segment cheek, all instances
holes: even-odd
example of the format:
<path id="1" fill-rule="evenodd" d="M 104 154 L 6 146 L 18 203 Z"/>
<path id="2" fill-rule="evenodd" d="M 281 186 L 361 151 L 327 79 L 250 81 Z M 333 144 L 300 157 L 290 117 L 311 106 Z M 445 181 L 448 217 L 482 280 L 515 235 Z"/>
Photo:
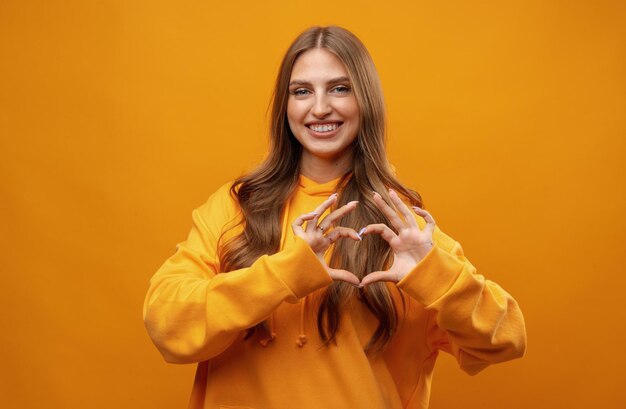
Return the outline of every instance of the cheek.
<path id="1" fill-rule="evenodd" d="M 341 107 L 342 115 L 346 117 L 357 121 L 358 123 L 359 115 L 359 110 L 358 105 L 356 101 L 356 99 L 346 99 L 342 105 Z"/>
<path id="2" fill-rule="evenodd" d="M 288 102 L 286 112 L 288 121 L 291 123 L 293 116 L 293 104 L 290 102 Z"/>
<path id="3" fill-rule="evenodd" d="M 290 126 L 297 125 L 297 122 L 301 120 L 302 113 L 302 109 L 299 107 L 297 103 L 292 102 L 288 102 L 286 112 L 288 121 L 290 125 Z"/>
<path id="4" fill-rule="evenodd" d="M 359 132 L 360 126 L 360 111 L 356 102 L 356 100 L 354 100 L 345 105 L 345 109 L 343 113 L 343 117 L 350 120 L 350 140 L 354 140 Z"/>

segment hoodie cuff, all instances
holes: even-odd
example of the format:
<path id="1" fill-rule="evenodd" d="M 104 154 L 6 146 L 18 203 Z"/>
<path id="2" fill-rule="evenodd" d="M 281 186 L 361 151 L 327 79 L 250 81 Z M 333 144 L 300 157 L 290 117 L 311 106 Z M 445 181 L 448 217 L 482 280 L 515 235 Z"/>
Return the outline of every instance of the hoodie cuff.
<path id="1" fill-rule="evenodd" d="M 274 270 L 279 279 L 285 284 L 296 298 L 292 301 L 305 296 L 314 291 L 332 284 L 332 280 L 325 268 L 313 252 L 310 247 L 303 239 L 296 237 L 293 245 L 281 252 L 277 253 L 273 256 Z"/>
<path id="2" fill-rule="evenodd" d="M 464 264 L 459 260 L 436 245 L 431 250 L 397 285 L 401 289 L 425 306 L 431 305 L 445 294 L 453 285 L 458 278 L 464 268 Z"/>

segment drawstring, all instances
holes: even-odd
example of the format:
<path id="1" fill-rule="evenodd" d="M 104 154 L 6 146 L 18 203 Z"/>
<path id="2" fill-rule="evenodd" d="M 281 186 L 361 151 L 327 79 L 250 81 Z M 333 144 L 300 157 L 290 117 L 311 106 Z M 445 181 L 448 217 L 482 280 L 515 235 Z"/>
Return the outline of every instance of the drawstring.
<path id="1" fill-rule="evenodd" d="M 307 337 L 305 333 L 305 313 L 308 296 L 305 296 L 300 303 L 301 310 L 300 311 L 300 333 L 296 342 L 296 345 L 301 348 L 307 343 Z M 291 199 L 287 200 L 285 208 L 282 215 L 282 228 L 280 244 L 281 249 L 285 247 L 285 241 L 288 236 L 288 230 L 290 226 L 288 222 L 288 217 L 291 204 Z M 265 338 L 258 341 L 262 347 L 267 347 L 271 341 L 272 341 L 276 338 L 276 334 L 274 331 L 274 314 L 272 314 L 269 319 L 269 335 Z"/>
<path id="2" fill-rule="evenodd" d="M 306 295 L 301 302 L 300 321 L 300 334 L 298 338 L 298 341 L 296 341 L 296 345 L 301 348 L 302 347 L 306 344 L 307 340 L 307 338 L 304 329 L 304 320 L 305 308 L 306 302 L 308 297 Z"/>
<path id="3" fill-rule="evenodd" d="M 300 303 L 301 308 L 300 311 L 300 333 L 296 342 L 296 345 L 301 348 L 307 343 L 307 336 L 305 332 L 305 313 L 308 296 L 305 296 Z M 259 344 L 263 347 L 267 347 L 271 341 L 272 341 L 276 338 L 276 334 L 274 331 L 274 314 L 272 314 L 269 319 L 269 333 L 267 337 L 263 339 L 259 340 Z"/>
<path id="4" fill-rule="evenodd" d="M 259 340 L 260 345 L 263 347 L 267 347 L 269 343 L 269 342 L 273 341 L 276 337 L 276 333 L 274 331 L 274 315 L 273 313 L 270 317 L 269 322 L 269 336 L 263 339 Z"/>
<path id="5" fill-rule="evenodd" d="M 290 204 L 290 200 L 288 200 L 282 215 L 282 227 L 280 243 L 280 249 L 284 248 L 285 240 L 287 236 L 287 232 L 290 225 L 288 222 L 288 217 Z M 262 347 L 268 347 L 269 342 L 273 341 L 276 337 L 276 333 L 274 331 L 274 313 L 272 313 L 269 319 L 269 333 L 267 337 L 258 341 Z"/>

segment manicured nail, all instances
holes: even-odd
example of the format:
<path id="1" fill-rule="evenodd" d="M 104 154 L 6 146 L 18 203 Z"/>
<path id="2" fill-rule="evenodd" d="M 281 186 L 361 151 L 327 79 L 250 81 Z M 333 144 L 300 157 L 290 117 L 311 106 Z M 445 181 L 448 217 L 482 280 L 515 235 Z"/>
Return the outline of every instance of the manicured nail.
<path id="1" fill-rule="evenodd" d="M 350 202 L 349 202 L 345 205 L 350 205 L 359 203 L 359 201 L 352 201 Z"/>
<path id="2" fill-rule="evenodd" d="M 373 194 L 373 196 L 377 196 L 381 197 L 381 196 L 378 192 L 374 191 Z"/>
<path id="3" fill-rule="evenodd" d="M 392 194 L 397 194 L 394 189 L 389 188 L 389 193 L 391 194 L 394 193 Z"/>
<path id="4" fill-rule="evenodd" d="M 329 197 L 330 198 L 328 199 L 333 198 L 337 197 L 338 194 L 336 193 L 334 193 L 330 195 Z"/>
<path id="5" fill-rule="evenodd" d="M 366 229 L 366 227 L 362 228 L 357 234 L 360 238 L 365 231 Z"/>

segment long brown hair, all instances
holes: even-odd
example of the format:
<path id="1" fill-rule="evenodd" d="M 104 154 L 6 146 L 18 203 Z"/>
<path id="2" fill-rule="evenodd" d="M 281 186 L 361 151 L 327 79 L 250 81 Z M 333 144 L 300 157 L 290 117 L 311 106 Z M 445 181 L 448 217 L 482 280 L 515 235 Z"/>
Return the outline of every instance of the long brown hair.
<path id="1" fill-rule="evenodd" d="M 287 119 L 288 86 L 293 66 L 299 55 L 312 48 L 323 48 L 335 54 L 347 68 L 360 112 L 360 128 L 353 149 L 353 162 L 351 170 L 341 178 L 337 188 L 339 195 L 336 207 L 357 199 L 360 205 L 341 220 L 341 225 L 357 229 L 372 223 L 389 222 L 372 201 L 372 191 L 378 192 L 389 203 L 388 188 L 392 188 L 413 205 L 422 206 L 419 194 L 404 187 L 396 178 L 387 160 L 385 149 L 386 128 L 384 102 L 379 78 L 372 60 L 366 48 L 356 36 L 339 26 L 324 27 L 313 27 L 300 34 L 288 49 L 282 61 L 276 82 L 272 102 L 269 154 L 263 163 L 250 173 L 237 179 L 231 187 L 231 193 L 240 205 L 242 233 L 220 244 L 220 258 L 222 272 L 250 266 L 261 255 L 279 252 L 281 233 L 281 213 L 297 185 L 302 147 L 290 130 Z M 327 344 L 333 343 L 339 328 L 340 312 L 346 301 L 356 295 L 379 320 L 379 324 L 365 350 L 381 350 L 392 338 L 398 323 L 398 312 L 388 288 L 384 283 L 375 283 L 362 290 L 342 282 L 334 282 L 324 292 L 319 305 L 317 324 L 321 339 Z M 358 246 L 350 240 L 341 240 L 335 243 L 329 263 L 331 267 L 347 269 L 361 279 L 370 272 L 387 268 L 393 258 L 387 242 L 377 235 L 367 235 Z M 266 328 L 262 322 L 257 328 Z"/>

